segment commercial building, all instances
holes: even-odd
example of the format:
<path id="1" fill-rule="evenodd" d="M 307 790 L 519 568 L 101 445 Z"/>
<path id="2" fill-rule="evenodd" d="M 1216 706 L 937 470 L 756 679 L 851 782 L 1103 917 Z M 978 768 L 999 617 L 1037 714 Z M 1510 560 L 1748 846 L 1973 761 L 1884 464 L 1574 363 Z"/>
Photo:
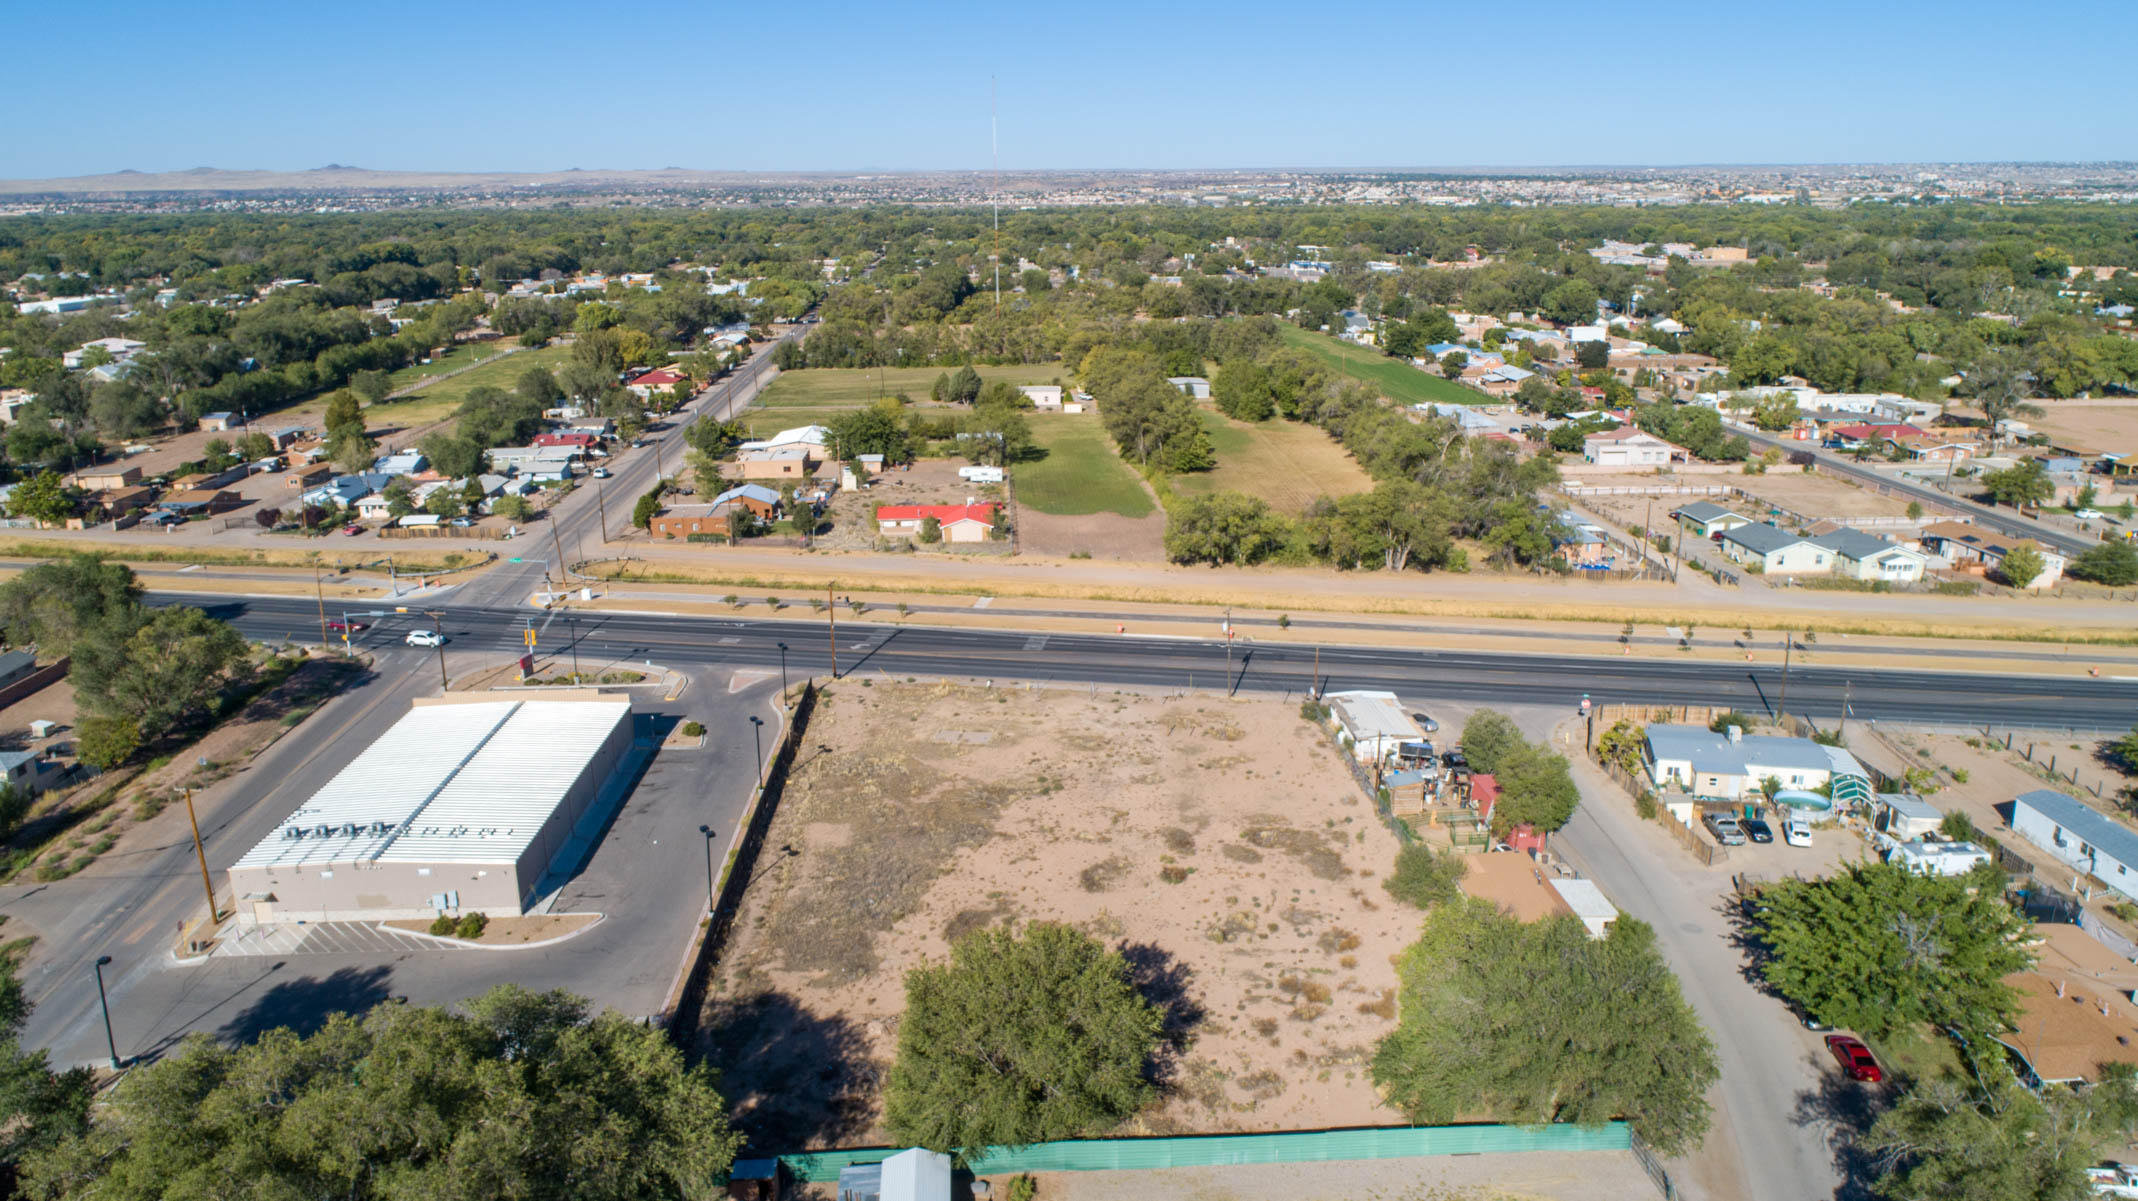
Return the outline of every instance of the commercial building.
<path id="1" fill-rule="evenodd" d="M 630 703 L 588 689 L 507 700 L 476 692 L 415 701 L 414 707 L 228 870 L 243 921 L 376 920 L 468 911 L 512 915 L 522 912 L 583 818 L 601 819 L 596 803 L 606 789 L 628 784 L 617 770 L 632 746 Z"/>
<path id="2" fill-rule="evenodd" d="M 1396 753 L 1401 744 L 1423 741 L 1426 735 L 1404 709 L 1396 694 L 1388 691 L 1354 690 L 1327 694 L 1325 699 L 1339 728 L 1341 739 L 1359 761 L 1366 763 L 1379 762 Z"/>

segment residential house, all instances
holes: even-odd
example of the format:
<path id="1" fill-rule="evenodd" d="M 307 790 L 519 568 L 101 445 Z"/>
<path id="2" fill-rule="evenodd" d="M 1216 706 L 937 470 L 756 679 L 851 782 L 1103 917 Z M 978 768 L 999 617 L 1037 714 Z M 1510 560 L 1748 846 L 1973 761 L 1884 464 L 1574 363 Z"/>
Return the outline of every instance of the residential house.
<path id="1" fill-rule="evenodd" d="M 308 506 L 347 507 L 363 497 L 382 490 L 392 477 L 378 472 L 337 476 L 325 484 L 300 494 L 300 502 Z"/>
<path id="2" fill-rule="evenodd" d="M 1553 540 L 1556 556 L 1577 570 L 1607 570 L 1615 564 L 1615 555 L 1603 527 L 1569 510 L 1556 514 Z"/>
<path id="3" fill-rule="evenodd" d="M 1814 536 L 1810 541 L 1834 553 L 1834 574 L 1850 579 L 1896 583 L 1912 583 L 1921 581 L 1928 564 L 1928 556 L 1883 538 L 1850 528 L 1844 527 L 1835 531 Z"/>
<path id="4" fill-rule="evenodd" d="M 108 518 L 115 518 L 131 512 L 149 507 L 155 497 L 154 490 L 146 486 L 135 486 L 122 488 L 114 488 L 94 493 L 88 499 L 90 504 L 103 513 Z"/>
<path id="5" fill-rule="evenodd" d="M 731 523 L 737 513 L 748 513 L 754 518 L 758 515 L 741 504 L 717 502 L 671 506 L 661 509 L 649 523 L 649 533 L 655 537 L 671 539 L 687 538 L 693 535 L 726 537 L 730 533 Z"/>
<path id="6" fill-rule="evenodd" d="M 1971 441 L 1946 439 L 1926 432 L 1919 436 L 1887 438 L 1886 445 L 1902 454 L 1908 462 L 1963 462 L 1975 457 L 1979 445 Z"/>
<path id="7" fill-rule="evenodd" d="M 1655 789 L 1689 795 L 1693 800 L 1735 802 L 1760 793 L 1763 780 L 1776 779 L 1784 789 L 1814 790 L 1831 784 L 1836 802 L 1854 799 L 1868 801 L 1871 793 L 1869 772 L 1844 748 L 1824 746 L 1808 738 L 1743 734 L 1739 727 L 1729 726 L 1730 734 L 1720 734 L 1698 725 L 1657 724 L 1647 727 L 1644 758 Z M 1674 801 L 1673 813 L 1682 821 L 1691 822 L 1690 806 Z"/>
<path id="8" fill-rule="evenodd" d="M 1035 409 L 1042 412 L 1061 412 L 1064 402 L 1064 389 L 1057 385 L 1028 385 L 1019 387 L 1019 392 L 1030 401 Z"/>
<path id="9" fill-rule="evenodd" d="M 374 472 L 390 476 L 413 475 L 422 471 L 428 466 L 428 460 L 421 452 L 411 450 L 381 456 L 374 461 L 373 468 Z"/>
<path id="10" fill-rule="evenodd" d="M 774 449 L 744 450 L 738 456 L 737 461 L 741 477 L 746 480 L 803 480 L 813 473 L 816 463 L 810 448 L 804 445 L 789 445 Z"/>
<path id="11" fill-rule="evenodd" d="M 759 518 L 770 520 L 779 517 L 783 504 L 781 494 L 770 488 L 754 484 L 744 484 L 723 490 L 710 503 L 715 506 L 733 504 L 747 509 Z"/>
<path id="12" fill-rule="evenodd" d="M 0 778 L 24 795 L 35 796 L 58 784 L 69 774 L 70 768 L 52 760 L 41 750 L 0 752 Z"/>
<path id="13" fill-rule="evenodd" d="M 592 433 L 570 432 L 547 432 L 536 435 L 531 441 L 531 445 L 536 448 L 559 447 L 567 447 L 580 451 L 583 456 L 600 445 L 600 438 Z"/>
<path id="14" fill-rule="evenodd" d="M 71 370 L 80 368 L 89 354 L 94 351 L 102 351 L 115 363 L 126 363 L 146 347 L 146 343 L 121 337 L 107 337 L 91 340 L 76 349 L 62 353 L 62 362 L 64 367 Z"/>
<path id="15" fill-rule="evenodd" d="M 1473 406 L 1442 402 L 1423 402 L 1413 406 L 1414 410 L 1428 415 L 1454 420 L 1465 435 L 1497 429 L 1499 424 Z"/>
<path id="16" fill-rule="evenodd" d="M 978 543 L 986 540 L 996 528 L 997 505 L 991 502 L 956 505 L 887 505 L 878 507 L 875 514 L 880 532 L 887 535 L 917 536 L 927 518 L 937 519 L 943 541 L 955 543 Z"/>
<path id="17" fill-rule="evenodd" d="M 742 442 L 737 449 L 742 452 L 801 449 L 807 452 L 811 458 L 820 459 L 825 457 L 824 450 L 830 438 L 830 429 L 821 425 L 811 425 L 782 430 L 768 439 Z"/>
<path id="18" fill-rule="evenodd" d="M 1725 558 L 1765 574 L 1825 574 L 1832 571 L 1834 552 L 1811 539 L 1783 531 L 1771 524 L 1759 523 L 1732 527 L 1721 534 L 1718 544 Z"/>
<path id="19" fill-rule="evenodd" d="M 201 431 L 214 432 L 226 432 L 236 427 L 239 418 L 229 412 L 218 411 L 201 415 L 197 425 Z"/>
<path id="20" fill-rule="evenodd" d="M 842 489 L 853 490 L 861 487 L 864 483 L 881 477 L 885 469 L 885 457 L 880 454 L 855 455 L 841 466 L 839 483 Z"/>
<path id="21" fill-rule="evenodd" d="M 2138 967 L 2077 925 L 2043 922 L 2033 928 L 2033 965 L 2003 979 L 2018 1001 L 2018 1014 L 2005 1031 L 1994 1035 L 2013 1057 L 2020 1079 L 2031 1087 L 2053 1084 L 2076 1086 L 2098 1081 L 2103 1066 L 2111 1064 L 2138 1065 L 2138 1007 L 2131 998 L 2138 985 Z"/>
<path id="22" fill-rule="evenodd" d="M 1887 424 L 1859 422 L 1851 424 L 1833 426 L 1828 429 L 1825 444 L 1829 449 L 1853 450 L 1864 444 L 1880 446 L 1897 439 L 1928 438 L 1928 432 L 1909 424 Z"/>
<path id="23" fill-rule="evenodd" d="M 157 507 L 166 511 L 182 515 L 212 515 L 241 507 L 249 502 L 236 492 L 209 488 L 171 492 L 158 502 Z"/>
<path id="24" fill-rule="evenodd" d="M 493 470 L 500 472 L 512 471 L 557 472 L 569 473 L 571 463 L 581 457 L 581 450 L 571 446 L 494 447 L 486 452 L 488 463 Z"/>
<path id="25" fill-rule="evenodd" d="M 392 515 L 389 501 L 383 494 L 374 492 L 358 498 L 353 506 L 359 518 L 365 520 L 384 520 Z"/>
<path id="26" fill-rule="evenodd" d="M 1753 524 L 1751 519 L 1712 502 L 1699 501 L 1687 504 L 1673 511 L 1671 515 L 1677 520 L 1683 537 L 1691 539 L 1711 539 L 1728 530 Z"/>
<path id="27" fill-rule="evenodd" d="M 1470 897 L 1487 901 L 1502 912 L 1520 922 L 1533 922 L 1555 917 L 1576 917 L 1576 913 L 1560 892 L 1552 887 L 1550 877 L 1541 864 L 1530 855 L 1516 852 L 1496 852 L 1465 857 L 1459 885 L 1463 893 Z"/>
<path id="28" fill-rule="evenodd" d="M 2067 564 L 2065 557 L 2052 549 L 2023 539 L 2017 539 L 1971 524 L 1947 521 L 1923 527 L 1921 534 L 1924 548 L 1944 558 L 1959 570 L 2000 571 L 2005 557 L 2015 546 L 2023 544 L 2034 548 L 2043 560 L 2043 571 L 2027 587 L 2040 588 L 2051 586 L 2060 580 Z"/>
<path id="29" fill-rule="evenodd" d="M 332 465 L 325 463 L 317 463 L 295 468 L 285 478 L 285 487 L 300 489 L 317 485 L 333 477 L 336 473 Z"/>
<path id="30" fill-rule="evenodd" d="M 140 482 L 142 474 L 138 466 L 94 468 L 77 472 L 73 478 L 74 486 L 87 490 L 105 490 L 129 487 Z"/>
<path id="31" fill-rule="evenodd" d="M 1362 313 L 1348 310 L 1340 314 L 1343 326 L 1340 336 L 1346 340 L 1361 344 L 1370 345 L 1374 343 L 1373 319 Z"/>
<path id="32" fill-rule="evenodd" d="M 1379 763 L 1394 755 L 1402 743 L 1423 741 L 1425 734 L 1391 691 L 1353 690 L 1326 694 L 1324 699 L 1338 728 L 1340 741 L 1351 749 L 1355 758 L 1364 763 Z"/>
<path id="33" fill-rule="evenodd" d="M 687 382 L 687 377 L 672 369 L 660 368 L 640 374 L 624 386 L 642 400 L 650 400 L 656 391 L 667 392 L 679 383 Z"/>
<path id="34" fill-rule="evenodd" d="M 1184 376 L 1186 377 L 1168 377 L 1168 382 L 1192 399 L 1203 400 L 1211 398 L 1211 386 L 1209 381 L 1202 377 Z"/>
<path id="35" fill-rule="evenodd" d="M 1668 468 L 1674 459 L 1688 456 L 1683 449 L 1631 426 L 1621 426 L 1610 430 L 1591 433 L 1583 441 L 1583 456 L 1585 461 L 1596 465 L 1641 470 Z"/>
<path id="36" fill-rule="evenodd" d="M 2138 901 L 2138 833 L 2062 792 L 2042 788 L 2019 795 L 2014 801 L 2010 823 L 2014 832 L 2071 867 L 2097 879 L 2127 899 Z"/>

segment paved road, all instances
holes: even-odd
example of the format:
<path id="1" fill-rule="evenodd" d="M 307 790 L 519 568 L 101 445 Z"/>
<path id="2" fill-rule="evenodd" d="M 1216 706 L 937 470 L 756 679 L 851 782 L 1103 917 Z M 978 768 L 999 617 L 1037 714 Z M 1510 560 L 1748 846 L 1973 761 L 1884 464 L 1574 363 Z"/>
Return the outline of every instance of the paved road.
<path id="1" fill-rule="evenodd" d="M 1318 663 L 1324 689 L 1375 688 L 1427 693 L 1465 701 L 1575 705 L 1584 692 L 1600 703 L 1713 703 L 1761 713 L 1783 708 L 1784 679 L 1778 666 L 1685 661 L 1652 652 L 1636 658 L 1332 647 L 1256 642 L 1233 646 L 1230 671 L 1234 690 L 1283 693 L 1307 690 Z M 1224 687 L 1228 674 L 1225 644 L 1215 639 L 1029 633 L 1011 630 L 909 626 L 842 619 L 837 624 L 839 671 L 1212 689 Z M 1826 664 L 1816 651 L 1787 677 L 1787 708 L 1825 722 L 1837 719 L 1846 696 L 1852 720 L 2122 731 L 2138 720 L 2138 678 L 2083 679 L 1994 671 L 1976 674 L 1855 668 Z M 821 620 L 791 622 L 608 612 L 564 616 L 527 610 L 457 605 L 447 596 L 448 655 L 472 650 L 491 657 L 520 647 L 523 625 L 542 625 L 544 648 L 577 637 L 583 654 L 684 665 L 778 668 L 784 660 L 791 673 L 823 672 L 831 665 L 825 626 Z M 302 598 L 246 598 L 158 593 L 155 598 L 200 605 L 255 638 L 306 640 L 317 635 L 316 615 Z M 376 645 L 401 639 L 405 626 L 386 620 L 361 636 Z"/>
<path id="2" fill-rule="evenodd" d="M 1879 472 L 1873 468 L 1794 439 L 1779 439 L 1747 427 L 1732 427 L 1757 446 L 1776 448 L 1788 453 L 1809 452 L 1817 458 L 1819 469 L 1863 482 L 1882 485 L 1910 498 L 1969 511 L 1975 523 L 2012 537 L 2034 539 L 2071 557 L 2100 544 L 2099 540 L 2066 532 L 2008 511 L 1980 505 L 1964 497 Z"/>
<path id="3" fill-rule="evenodd" d="M 747 716 L 765 716 L 767 745 L 780 728 L 769 677 L 730 694 L 726 673 L 707 672 L 673 703 L 650 691 L 633 697 L 637 711 L 667 719 L 697 718 L 709 727 L 706 748 L 656 755 L 583 870 L 560 888 L 554 911 L 604 913 L 601 924 L 555 947 L 481 952 L 428 945 L 349 927 L 180 965 L 170 955 L 176 928 L 205 908 L 199 874 L 182 811 L 174 808 L 82 875 L 49 884 L 0 887 L 8 937 L 30 929 L 41 937 L 23 980 L 37 1006 L 24 1037 L 63 1064 L 100 1062 L 107 1056 L 91 965 L 100 954 L 114 957 L 105 974 L 120 1055 L 157 1055 L 190 1032 L 246 1039 L 279 1024 L 310 1028 L 335 1009 L 360 1009 L 394 994 L 430 1004 L 466 998 L 504 981 L 571 989 L 627 1013 L 658 1012 L 705 903 L 705 845 L 697 826 L 713 825 L 723 854 L 748 798 L 756 744 Z M 219 884 L 223 870 L 405 712 L 411 698 L 437 691 L 433 656 L 388 645 L 373 678 L 331 702 L 237 776 L 197 796 L 208 863 Z"/>

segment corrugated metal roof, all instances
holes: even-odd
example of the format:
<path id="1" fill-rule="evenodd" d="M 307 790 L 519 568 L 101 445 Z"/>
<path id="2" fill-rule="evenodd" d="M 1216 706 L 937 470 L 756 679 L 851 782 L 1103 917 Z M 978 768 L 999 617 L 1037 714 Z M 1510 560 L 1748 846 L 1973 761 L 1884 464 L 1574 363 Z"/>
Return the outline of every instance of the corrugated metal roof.
<path id="1" fill-rule="evenodd" d="M 377 858 L 382 862 L 515 862 L 617 726 L 630 718 L 628 701 L 528 702 L 512 714 Z"/>
<path id="2" fill-rule="evenodd" d="M 346 863 L 372 860 L 392 840 L 393 832 L 419 812 L 514 712 L 518 701 L 416 708 L 400 719 L 233 866 L 241 868 L 273 865 Z"/>
<path id="3" fill-rule="evenodd" d="M 2015 804 L 2029 807 L 2119 864 L 2138 865 L 2138 834 L 2068 795 L 2053 790 L 2041 789 L 2025 793 L 2016 798 Z"/>
<path id="4" fill-rule="evenodd" d="M 334 865 L 375 861 L 514 862 L 617 724 L 629 720 L 628 701 L 514 701 L 424 706 L 408 712 L 233 866 Z"/>

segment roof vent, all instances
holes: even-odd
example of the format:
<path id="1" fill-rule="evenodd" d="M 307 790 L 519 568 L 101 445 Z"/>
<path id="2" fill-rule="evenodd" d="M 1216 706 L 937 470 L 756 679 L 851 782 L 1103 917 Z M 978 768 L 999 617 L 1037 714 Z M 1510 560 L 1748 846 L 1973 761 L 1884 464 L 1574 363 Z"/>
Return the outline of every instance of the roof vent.
<path id="1" fill-rule="evenodd" d="M 353 836 L 359 833 L 359 827 L 357 823 L 353 822 L 346 822 L 340 828 L 340 833 L 345 836 Z"/>
<path id="2" fill-rule="evenodd" d="M 313 833 L 317 836 L 322 838 L 331 836 L 333 832 L 333 827 L 328 824 L 320 824 L 314 828 Z"/>
<path id="3" fill-rule="evenodd" d="M 303 827 L 299 826 L 287 826 L 283 831 L 285 839 L 292 840 L 302 839 L 305 835 L 305 831 Z"/>

